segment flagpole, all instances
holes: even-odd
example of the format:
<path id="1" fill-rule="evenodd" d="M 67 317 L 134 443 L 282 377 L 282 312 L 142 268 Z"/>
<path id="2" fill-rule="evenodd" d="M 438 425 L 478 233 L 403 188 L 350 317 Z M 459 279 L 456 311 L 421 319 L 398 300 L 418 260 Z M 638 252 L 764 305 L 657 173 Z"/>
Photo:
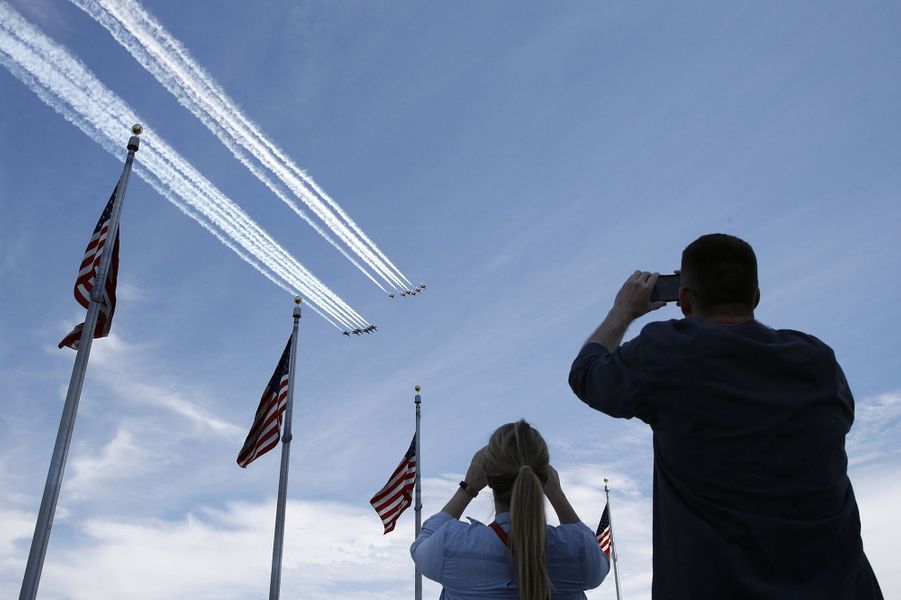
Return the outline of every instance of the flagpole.
<path id="1" fill-rule="evenodd" d="M 292 437 L 293 392 L 294 388 L 296 353 L 298 337 L 299 321 L 301 317 L 301 297 L 296 295 L 293 313 L 293 328 L 289 364 L 289 378 L 282 443 L 281 463 L 274 539 L 269 598 L 273 600 L 279 600 L 284 536 L 284 532 L 290 448 Z"/>
<path id="2" fill-rule="evenodd" d="M 421 455 L 420 430 L 421 412 L 420 408 L 421 404 L 421 385 L 415 385 L 416 394 L 414 398 L 416 421 L 415 446 L 416 460 L 415 483 L 415 502 L 414 506 L 415 516 L 415 535 L 414 539 L 418 538 L 421 530 L 421 512 L 422 508 L 421 497 L 421 475 L 422 470 Z M 414 565 L 415 573 L 414 596 L 415 600 L 422 600 L 422 572 Z"/>
<path id="3" fill-rule="evenodd" d="M 611 554 L 614 571 L 617 600 L 621 600 L 620 580 L 619 580 L 617 564 L 618 558 L 616 549 L 616 545 L 613 526 L 612 507 L 610 503 L 610 497 L 609 492 L 608 479 L 604 477 L 604 486 L 607 502 L 610 531 L 610 538 Z"/>
<path id="4" fill-rule="evenodd" d="M 104 293 L 107 275 L 113 254 L 121 210 L 135 154 L 139 148 L 139 137 L 143 127 L 137 124 L 132 127 L 133 136 L 129 140 L 127 146 L 128 153 L 119 182 L 110 218 L 107 240 L 103 247 L 100 266 L 95 279 L 79 344 L 48 473 L 20 593 L 19 600 L 32 600 L 36 597 L 62 482 L 68 452 L 74 428 L 75 420 L 94 334 Z"/>

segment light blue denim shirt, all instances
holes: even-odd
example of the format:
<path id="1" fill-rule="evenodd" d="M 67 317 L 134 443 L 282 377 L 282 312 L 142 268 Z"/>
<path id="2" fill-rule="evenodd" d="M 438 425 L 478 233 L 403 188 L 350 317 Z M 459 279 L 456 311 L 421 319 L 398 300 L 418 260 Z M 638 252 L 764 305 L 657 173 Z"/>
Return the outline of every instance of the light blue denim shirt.
<path id="1" fill-rule="evenodd" d="M 466 524 L 445 512 L 439 512 L 425 521 L 419 535 L 411 547 L 411 554 L 416 565 L 425 576 L 444 586 L 440 600 L 501 599 L 518 600 L 518 591 L 514 571 L 508 549 L 492 529 L 472 519 Z M 599 548 L 594 533 L 583 523 L 556 526 L 547 526 L 547 549 L 549 577 L 552 585 L 552 600 L 585 600 L 584 590 L 596 588 L 610 571 L 608 559 Z M 509 535 L 510 525 L 510 513 L 497 514 L 496 521 Z"/>

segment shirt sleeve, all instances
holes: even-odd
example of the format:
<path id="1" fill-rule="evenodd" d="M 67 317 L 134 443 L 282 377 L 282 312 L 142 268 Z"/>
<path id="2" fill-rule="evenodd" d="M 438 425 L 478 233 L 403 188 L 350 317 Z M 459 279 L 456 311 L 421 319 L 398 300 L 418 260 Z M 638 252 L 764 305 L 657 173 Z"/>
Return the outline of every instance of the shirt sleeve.
<path id="1" fill-rule="evenodd" d="M 429 518 L 423 523 L 419 534 L 410 549 L 411 555 L 416 566 L 429 579 L 440 582 L 444 558 L 445 545 L 443 532 L 449 531 L 444 525 L 452 521 L 456 521 L 452 515 L 442 511 Z"/>
<path id="2" fill-rule="evenodd" d="M 588 343 L 582 348 L 572 365 L 569 377 L 569 384 L 576 396 L 591 407 L 613 417 L 624 418 L 638 417 L 650 423 L 651 416 L 646 401 L 644 385 L 646 378 L 643 368 L 643 358 L 639 336 L 610 352 L 602 344 Z"/>
<path id="3" fill-rule="evenodd" d="M 609 560 L 599 546 L 595 535 L 588 526 L 581 522 L 558 526 L 567 530 L 567 536 L 573 545 L 581 549 L 582 559 L 582 590 L 588 590 L 596 588 L 603 582 L 609 571 Z"/>

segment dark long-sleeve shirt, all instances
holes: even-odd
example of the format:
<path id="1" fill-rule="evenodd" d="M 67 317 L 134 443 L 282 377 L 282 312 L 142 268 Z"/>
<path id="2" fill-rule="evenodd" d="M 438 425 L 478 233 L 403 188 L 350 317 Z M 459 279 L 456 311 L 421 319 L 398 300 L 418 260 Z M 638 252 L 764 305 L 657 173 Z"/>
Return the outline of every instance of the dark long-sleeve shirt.
<path id="1" fill-rule="evenodd" d="M 773 330 L 753 320 L 737 325 L 722 325 L 698 318 L 649 323 L 638 337 L 611 352 L 599 344 L 585 344 L 572 366 L 569 382 L 576 395 L 593 408 L 614 417 L 642 419 L 654 432 L 653 565 L 653 598 L 879 599 L 883 597 L 862 548 L 859 513 L 848 475 L 844 444 L 854 416 L 854 400 L 832 350 L 817 338 L 792 330 Z"/>

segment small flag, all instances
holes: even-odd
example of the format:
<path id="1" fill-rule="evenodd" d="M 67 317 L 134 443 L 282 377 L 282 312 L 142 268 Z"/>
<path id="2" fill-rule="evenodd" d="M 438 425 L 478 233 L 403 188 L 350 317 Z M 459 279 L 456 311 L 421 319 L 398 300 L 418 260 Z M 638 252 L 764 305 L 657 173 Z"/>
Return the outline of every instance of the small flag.
<path id="1" fill-rule="evenodd" d="M 413 440 L 403 459 L 392 474 L 384 487 L 376 493 L 370 501 L 383 523 L 385 535 L 395 528 L 396 522 L 404 510 L 412 504 L 412 494 L 415 484 L 417 466 L 416 457 L 416 438 L 414 434 Z"/>
<path id="2" fill-rule="evenodd" d="M 609 513 L 609 504 L 606 505 L 601 517 L 599 525 L 596 532 L 596 538 L 600 548 L 609 558 L 610 554 L 611 536 L 611 531 Z"/>
<path id="3" fill-rule="evenodd" d="M 254 421 L 243 446 L 237 458 L 237 462 L 243 469 L 257 458 L 275 447 L 278 443 L 282 421 L 282 416 L 286 406 L 289 378 L 289 364 L 291 345 L 291 336 L 275 370 L 262 395 L 255 417 Z"/>
<path id="4" fill-rule="evenodd" d="M 97 224 L 85 251 L 74 288 L 74 295 L 77 302 L 85 308 L 89 307 L 90 297 L 101 262 L 108 235 L 112 211 L 118 186 L 114 190 Z M 94 339 L 108 336 L 116 304 L 116 288 L 119 260 L 119 233 L 117 228 L 116 238 L 113 247 L 113 252 L 107 275 L 94 334 Z M 66 346 L 77 351 L 85 324 L 81 322 L 58 344 L 59 349 Z"/>

